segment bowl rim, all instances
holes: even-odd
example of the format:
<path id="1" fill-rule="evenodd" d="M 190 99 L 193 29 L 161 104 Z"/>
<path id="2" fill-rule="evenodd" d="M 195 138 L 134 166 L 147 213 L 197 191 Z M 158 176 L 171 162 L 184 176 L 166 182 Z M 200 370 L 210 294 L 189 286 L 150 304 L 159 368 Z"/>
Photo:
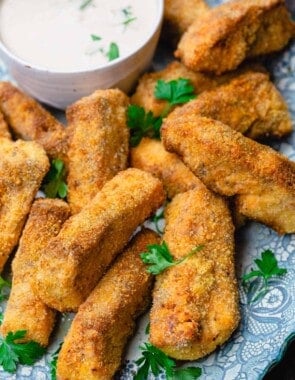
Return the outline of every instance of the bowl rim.
<path id="1" fill-rule="evenodd" d="M 91 73 L 102 70 L 106 69 L 110 69 L 117 66 L 123 62 L 127 60 L 143 49 L 150 41 L 153 37 L 162 23 L 164 14 L 164 0 L 153 0 L 157 2 L 157 8 L 158 12 L 154 22 L 153 27 L 147 37 L 137 49 L 132 51 L 127 55 L 118 58 L 105 64 L 95 67 L 87 69 L 69 70 L 61 70 L 46 68 L 35 64 L 25 60 L 21 58 L 9 50 L 6 46 L 2 41 L 0 36 L 0 56 L 5 60 L 4 54 L 12 61 L 21 65 L 25 68 L 33 70 L 40 73 L 45 74 L 67 75 L 82 74 L 80 75 Z"/>

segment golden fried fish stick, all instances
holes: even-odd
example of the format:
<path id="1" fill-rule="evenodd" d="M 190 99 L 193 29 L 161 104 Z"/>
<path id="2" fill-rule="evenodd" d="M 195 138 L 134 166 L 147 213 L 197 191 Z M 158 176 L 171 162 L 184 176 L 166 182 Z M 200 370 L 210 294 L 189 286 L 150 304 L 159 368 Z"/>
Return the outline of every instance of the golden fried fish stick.
<path id="1" fill-rule="evenodd" d="M 152 174 L 161 180 L 167 193 L 168 198 L 172 199 L 176 194 L 190 190 L 195 188 L 199 188 L 204 186 L 200 180 L 194 175 L 188 167 L 184 165 L 177 155 L 167 152 L 160 141 L 148 138 L 143 138 L 138 146 L 131 149 L 131 166 L 143 170 Z"/>
<path id="2" fill-rule="evenodd" d="M 193 22 L 200 17 L 207 13 L 210 8 L 209 7 L 204 0 L 165 0 L 164 5 L 164 34 L 167 34 L 166 38 L 176 38 L 182 35 Z"/>
<path id="3" fill-rule="evenodd" d="M 66 132 L 63 126 L 48 112 L 37 102 L 25 94 L 8 82 L 0 82 L 0 109 L 4 115 L 9 125 L 15 134 L 22 139 L 27 140 L 33 140 L 42 145 L 48 155 L 52 158 L 64 158 L 67 149 Z"/>
<path id="4" fill-rule="evenodd" d="M 203 245 L 202 249 L 180 264 L 170 268 L 157 276 L 155 288 L 153 294 L 153 304 L 150 317 L 150 342 L 173 358 L 183 360 L 194 360 L 209 354 L 230 337 L 239 322 L 238 291 L 234 267 L 234 230 L 229 211 L 224 200 L 205 188 L 196 189 L 177 195 L 168 206 L 166 210 L 166 228 L 163 238 L 175 259 L 181 259 L 196 247 Z"/>
<path id="5" fill-rule="evenodd" d="M 34 142 L 26 142 L 19 140 L 15 142 L 2 138 L 0 141 L 0 150 L 1 154 L 0 159 L 0 271 L 2 271 L 4 265 L 13 249 L 17 244 L 24 224 L 35 196 L 41 184 L 42 180 L 49 168 L 49 161 L 42 147 Z"/>
<path id="6" fill-rule="evenodd" d="M 76 310 L 86 298 L 102 276 L 107 268 L 128 241 L 135 229 L 159 207 L 164 202 L 164 192 L 161 182 L 150 174 L 137 169 L 128 169 L 121 172 L 111 179 L 83 210 L 66 221 L 58 235 L 50 241 L 39 261 L 34 289 L 43 301 L 50 306 L 61 311 Z"/>
<path id="7" fill-rule="evenodd" d="M 174 56 L 181 59 L 184 64 L 189 68 L 196 71 L 205 72 L 212 72 L 219 74 L 234 69 L 246 58 L 274 52 L 281 50 L 295 34 L 295 23 L 293 23 L 286 7 L 284 0 L 234 0 L 221 5 L 212 9 L 194 22 L 183 35 Z"/>
<path id="8" fill-rule="evenodd" d="M 255 72 L 247 72 L 235 78 L 227 84 L 222 85 L 217 88 L 210 91 L 206 91 L 199 95 L 198 98 L 174 110 L 169 116 L 170 119 L 181 117 L 187 115 L 205 116 L 217 120 L 246 135 L 251 138 L 256 139 L 264 137 L 273 137 L 280 138 L 288 134 L 292 131 L 292 124 L 286 103 L 281 95 L 271 82 L 266 74 Z"/>
<path id="9" fill-rule="evenodd" d="M 156 234 L 148 230 L 144 230 L 135 237 L 95 288 L 85 302 L 81 305 L 66 337 L 58 358 L 57 367 L 57 377 L 61 380 L 90 380 L 101 379 L 108 380 L 113 379 L 115 372 L 119 369 L 122 359 L 123 352 L 128 339 L 134 330 L 135 326 L 135 319 L 145 310 L 149 303 L 151 294 L 152 276 L 147 273 L 145 265 L 141 261 L 139 254 L 145 251 L 148 244 L 156 244 L 160 241 Z"/>
<path id="10" fill-rule="evenodd" d="M 187 115 L 172 122 L 166 121 L 162 129 L 163 142 L 166 149 L 171 152 L 177 153 L 190 168 L 205 184 L 210 189 L 222 195 L 232 196 L 237 194 L 237 209 L 241 214 L 270 226 L 280 233 L 295 233 L 295 163 L 289 160 L 269 147 L 260 144 L 246 137 L 220 122 L 205 117 L 191 118 Z"/>
<path id="11" fill-rule="evenodd" d="M 7 124 L 1 111 L 0 112 L 0 138 L 4 138 L 11 139 L 11 134 L 10 136 L 9 128 Z"/>
<path id="12" fill-rule="evenodd" d="M 26 224 L 21 237 L 19 246 L 15 257 L 12 263 L 12 270 L 13 274 L 12 287 L 1 327 L 1 332 L 6 336 L 10 331 L 27 330 L 25 341 L 33 340 L 44 346 L 47 346 L 50 334 L 53 328 L 55 319 L 55 311 L 51 309 L 46 305 L 34 294 L 31 284 L 32 278 L 35 274 L 35 267 L 39 258 L 40 252 L 48 243 L 51 238 L 57 235 L 62 225 L 70 215 L 70 210 L 68 205 L 63 201 L 56 199 L 38 199 L 33 204 Z"/>
<path id="13" fill-rule="evenodd" d="M 83 98 L 67 108 L 67 118 L 69 123 L 70 135 L 68 158 L 68 175 L 67 179 L 68 189 L 68 200 L 73 213 L 79 212 L 97 193 L 102 188 L 104 184 L 120 171 L 126 169 L 128 157 L 129 137 L 129 130 L 126 124 L 126 112 L 129 101 L 128 97 L 124 93 L 117 89 L 111 89 L 107 90 L 98 90 L 91 95 Z"/>

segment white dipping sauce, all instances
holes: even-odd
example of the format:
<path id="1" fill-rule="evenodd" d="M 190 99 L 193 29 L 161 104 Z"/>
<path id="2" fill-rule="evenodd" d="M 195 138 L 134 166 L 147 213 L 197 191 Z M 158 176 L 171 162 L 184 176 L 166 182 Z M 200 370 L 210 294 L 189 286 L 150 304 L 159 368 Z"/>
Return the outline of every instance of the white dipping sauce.
<path id="1" fill-rule="evenodd" d="M 70 72 L 71 71 L 92 69 L 105 64 L 116 57 L 123 57 L 138 49 L 151 34 L 159 12 L 157 0 L 144 1 L 140 0 L 1 0 L 0 5 L 0 37 L 3 43 L 12 53 L 29 63 L 47 69 Z"/>

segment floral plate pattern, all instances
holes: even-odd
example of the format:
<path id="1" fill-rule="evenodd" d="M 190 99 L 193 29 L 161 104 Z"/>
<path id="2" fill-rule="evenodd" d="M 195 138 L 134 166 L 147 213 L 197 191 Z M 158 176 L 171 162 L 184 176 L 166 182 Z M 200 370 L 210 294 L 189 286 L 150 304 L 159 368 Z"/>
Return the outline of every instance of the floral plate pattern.
<path id="1" fill-rule="evenodd" d="M 236 249 L 237 259 L 237 275 L 238 279 L 252 268 L 254 259 L 259 257 L 263 250 L 270 249 L 275 252 L 280 267 L 287 268 L 287 275 L 271 279 L 268 293 L 259 301 L 250 303 L 254 290 L 246 291 L 244 287 L 240 285 L 241 324 L 229 341 L 209 356 L 190 364 L 203 368 L 201 378 L 208 380 L 261 380 L 270 367 L 280 360 L 288 344 L 295 336 L 295 235 L 288 235 L 280 236 L 270 229 L 257 223 L 250 223 L 239 232 Z M 288 104 L 295 128 L 295 42 L 285 51 L 265 62 L 272 73 L 274 82 L 283 95 Z M 51 356 L 58 346 L 69 327 L 72 317 L 69 313 L 61 317 L 54 335 L 53 341 L 46 355 L 32 367 L 20 366 L 16 374 L 12 375 L 0 370 L 0 378 L 8 380 L 47 380 L 51 379 L 49 367 Z M 132 380 L 137 369 L 135 361 L 139 356 L 139 346 L 148 339 L 145 331 L 148 320 L 147 315 L 140 319 L 137 331 L 129 345 L 122 372 L 116 377 L 120 380 Z M 280 143 L 276 143 L 275 147 L 295 162 L 295 131 L 289 138 Z M 0 59 L 0 80 L 10 80 L 9 74 Z M 288 0 L 288 5 L 295 18 L 295 4 L 293 0 Z M 224 2 L 220 0 L 209 0 L 210 5 L 214 6 Z M 166 375 L 162 374 L 157 380 L 164 380 Z"/>

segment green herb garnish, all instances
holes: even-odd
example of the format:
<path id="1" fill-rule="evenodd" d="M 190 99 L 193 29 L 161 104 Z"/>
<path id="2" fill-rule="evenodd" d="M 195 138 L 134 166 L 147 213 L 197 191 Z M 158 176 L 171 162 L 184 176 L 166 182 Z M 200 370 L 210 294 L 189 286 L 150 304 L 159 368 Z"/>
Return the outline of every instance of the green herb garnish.
<path id="1" fill-rule="evenodd" d="M 119 56 L 119 48 L 117 44 L 113 42 L 111 42 L 109 48 L 108 53 L 107 51 L 106 55 L 109 61 L 111 61 L 118 58 Z"/>
<path id="2" fill-rule="evenodd" d="M 67 186 L 65 182 L 65 169 L 63 161 L 59 159 L 55 159 L 51 161 L 51 166 L 49 171 L 46 175 L 43 181 L 42 188 L 48 198 L 54 198 L 58 197 L 61 198 L 65 198 L 67 194 Z"/>
<path id="3" fill-rule="evenodd" d="M 91 34 L 91 37 L 92 41 L 100 41 L 102 38 L 99 36 L 95 34 Z"/>
<path id="4" fill-rule="evenodd" d="M 127 124 L 131 131 L 131 135 L 130 142 L 131 146 L 137 146 L 143 137 L 146 136 L 153 138 L 160 138 L 160 129 L 162 122 L 162 117 L 155 117 L 151 111 L 147 112 L 143 109 L 145 108 L 135 105 L 129 105 L 127 109 Z"/>
<path id="5" fill-rule="evenodd" d="M 9 293 L 8 289 L 12 288 L 11 287 L 11 282 L 10 282 L 6 280 L 1 276 L 0 277 L 0 303 L 8 298 Z"/>
<path id="6" fill-rule="evenodd" d="M 123 25 L 126 27 L 132 22 L 136 20 L 137 18 L 133 16 L 132 11 L 131 5 L 127 7 L 122 9 L 122 11 L 124 18 Z"/>
<path id="7" fill-rule="evenodd" d="M 16 343 L 15 341 L 19 340 L 24 338 L 26 334 L 26 330 L 19 330 L 14 333 L 10 331 L 5 338 L 0 337 L 0 364 L 4 370 L 11 373 L 15 373 L 18 364 L 31 365 L 35 363 L 45 352 L 45 348 L 36 342 L 32 341 L 25 343 Z"/>
<path id="8" fill-rule="evenodd" d="M 242 276 L 242 282 L 245 286 L 246 283 L 255 279 L 261 278 L 263 281 L 262 285 L 259 289 L 257 294 L 251 301 L 252 303 L 256 301 L 262 297 L 268 292 L 269 288 L 269 279 L 276 276 L 281 276 L 287 273 L 287 270 L 284 268 L 280 268 L 274 254 L 271 250 L 266 250 L 261 253 L 261 259 L 255 259 L 254 261 L 258 268 L 258 270 L 252 270 L 248 273 Z"/>
<path id="9" fill-rule="evenodd" d="M 3 312 L 0 312 L 0 325 L 2 325 L 4 317 L 4 316 Z"/>
<path id="10" fill-rule="evenodd" d="M 175 260 L 171 254 L 169 249 L 165 241 L 160 244 L 147 245 L 148 252 L 141 253 L 140 256 L 143 262 L 149 265 L 147 271 L 152 274 L 157 275 L 162 272 L 168 268 L 179 264 L 186 260 L 194 254 L 204 248 L 202 245 L 196 247 L 189 253 L 186 256 L 179 260 Z"/>
<path id="11" fill-rule="evenodd" d="M 57 350 L 52 354 L 51 361 L 49 363 L 50 370 L 51 380 L 55 380 L 57 379 L 56 374 L 57 365 L 58 355 L 61 349 L 62 345 L 62 343 L 61 342 Z"/>
<path id="12" fill-rule="evenodd" d="M 142 357 L 137 360 L 136 364 L 140 366 L 133 380 L 147 380 L 150 370 L 154 376 L 157 376 L 164 372 L 166 376 L 167 380 L 195 380 L 200 376 L 202 372 L 200 368 L 194 367 L 187 368 L 181 369 L 182 368 L 176 369 L 176 364 L 174 360 L 170 358 L 163 352 L 151 344 L 149 343 L 145 343 L 140 348 L 142 352 Z"/>
<path id="13" fill-rule="evenodd" d="M 169 113 L 173 106 L 185 103 L 197 97 L 194 93 L 195 89 L 190 83 L 189 79 L 180 78 L 178 79 L 167 82 L 163 80 L 158 80 L 155 87 L 154 94 L 155 98 L 162 100 L 166 100 L 168 103 L 166 107 L 162 113 L 162 117 L 165 117 Z"/>
<path id="14" fill-rule="evenodd" d="M 81 10 L 83 10 L 92 3 L 93 0 L 86 0 L 84 1 L 83 1 L 79 8 Z"/>

